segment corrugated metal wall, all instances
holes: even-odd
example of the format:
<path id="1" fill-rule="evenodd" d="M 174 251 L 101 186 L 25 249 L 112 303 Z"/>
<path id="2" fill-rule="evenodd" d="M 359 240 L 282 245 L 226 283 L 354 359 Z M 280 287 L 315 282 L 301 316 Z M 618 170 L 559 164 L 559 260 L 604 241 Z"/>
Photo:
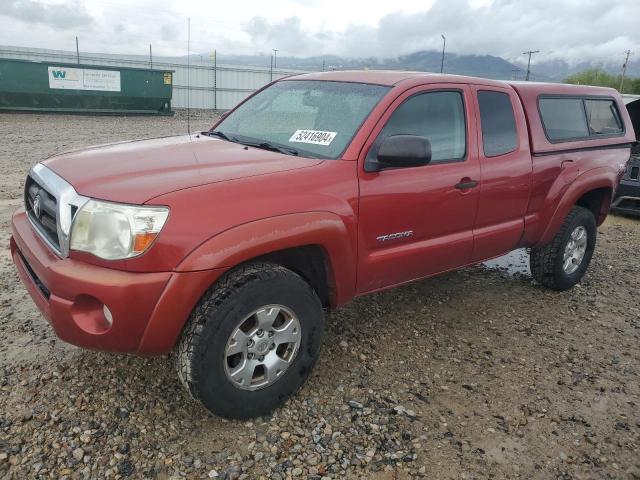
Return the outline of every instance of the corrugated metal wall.
<path id="1" fill-rule="evenodd" d="M 213 109 L 230 109 L 252 92 L 269 82 L 272 76 L 269 66 L 265 68 L 224 65 L 218 64 L 215 69 L 212 61 L 201 59 L 197 56 L 192 56 L 189 70 L 186 58 L 162 57 L 153 57 L 152 63 L 148 57 L 140 55 L 129 55 L 80 53 L 80 62 L 84 64 L 148 68 L 174 70 L 172 108 L 186 108 L 188 92 L 190 91 L 190 106 L 194 108 Z M 0 58 L 8 58 L 50 62 L 54 64 L 58 62 L 73 63 L 77 62 L 77 57 L 75 52 L 20 47 L 0 46 Z M 276 69 L 273 73 L 273 79 L 305 72 Z"/>

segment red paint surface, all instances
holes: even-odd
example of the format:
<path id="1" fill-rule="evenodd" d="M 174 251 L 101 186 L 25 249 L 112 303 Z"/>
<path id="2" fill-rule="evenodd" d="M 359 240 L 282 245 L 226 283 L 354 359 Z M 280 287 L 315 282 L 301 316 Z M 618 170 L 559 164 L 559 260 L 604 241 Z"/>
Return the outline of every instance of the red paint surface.
<path id="1" fill-rule="evenodd" d="M 485 260 L 517 248 L 543 244 L 554 236 L 568 211 L 583 194 L 595 188 L 615 189 L 620 172 L 629 157 L 629 147 L 595 150 L 565 151 L 634 141 L 630 120 L 617 92 L 607 89 L 558 85 L 508 83 L 465 77 L 397 72 L 329 72 L 294 77 L 298 79 L 369 82 L 393 86 L 373 110 L 339 160 L 322 161 L 288 156 L 197 135 L 116 144 L 57 155 L 44 163 L 72 184 L 81 195 L 120 202 L 166 205 L 171 209 L 169 220 L 150 251 L 138 258 L 108 262 L 85 253 L 74 252 L 64 260 L 54 255 L 32 229 L 21 209 L 13 217 L 12 255 L 22 279 L 40 309 L 62 339 L 88 348 L 154 354 L 171 350 L 197 300 L 225 271 L 243 262 L 282 249 L 308 245 L 319 245 L 327 256 L 333 308 L 360 295 Z M 368 173 L 364 171 L 364 159 L 377 135 L 400 102 L 414 93 L 445 88 L 462 90 L 465 100 L 468 145 L 466 161 Z M 622 137 L 555 144 L 547 142 L 537 111 L 538 94 L 612 95 L 617 101 L 628 132 Z M 477 89 L 508 92 L 514 108 L 519 135 L 517 151 L 489 159 L 483 155 L 476 94 Z M 113 325 L 107 329 L 95 306 L 105 302 L 114 315 Z M 25 266 L 23 258 L 52 293 L 48 300 L 42 295 Z M 412 236 L 379 243 L 377 236 L 412 230 Z M 465 179 L 478 180 L 477 188 L 461 191 L 453 186 Z M 598 220 L 603 221 L 609 208 L 606 204 Z"/>

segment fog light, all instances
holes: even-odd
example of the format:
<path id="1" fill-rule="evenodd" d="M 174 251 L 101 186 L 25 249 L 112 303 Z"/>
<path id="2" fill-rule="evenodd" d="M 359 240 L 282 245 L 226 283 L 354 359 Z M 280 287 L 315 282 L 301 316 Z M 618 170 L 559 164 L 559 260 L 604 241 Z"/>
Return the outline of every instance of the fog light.
<path id="1" fill-rule="evenodd" d="M 73 304 L 72 311 L 73 320 L 80 329 L 89 334 L 96 335 L 100 335 L 106 333 L 111 329 L 113 322 L 113 317 L 112 313 L 107 306 L 98 299 L 90 295 L 79 295 L 75 300 Z"/>
<path id="2" fill-rule="evenodd" d="M 103 305 L 103 313 L 106 320 L 108 324 L 108 328 L 110 328 L 112 326 L 113 322 L 113 316 L 110 310 L 109 309 L 106 305 Z"/>

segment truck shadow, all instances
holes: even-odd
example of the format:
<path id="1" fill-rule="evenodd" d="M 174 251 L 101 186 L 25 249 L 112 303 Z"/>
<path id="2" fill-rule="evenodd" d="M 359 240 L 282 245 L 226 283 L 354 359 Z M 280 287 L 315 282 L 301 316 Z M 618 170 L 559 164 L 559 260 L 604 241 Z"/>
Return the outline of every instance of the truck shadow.
<path id="1" fill-rule="evenodd" d="M 421 341 L 426 345 L 436 330 L 447 342 L 455 342 L 459 336 L 472 335 L 483 315 L 499 307 L 505 294 L 513 288 L 530 289 L 531 280 L 523 270 L 523 254 L 519 253 L 508 258 L 428 279 L 357 299 L 338 311 L 328 314 L 323 351 L 318 365 L 301 394 L 313 393 L 314 388 L 334 387 L 340 383 L 349 383 L 350 369 L 378 355 L 384 359 L 392 345 L 402 345 L 408 338 L 410 342 Z M 85 399 L 88 405 L 93 404 L 99 394 L 102 399 L 107 398 L 114 413 L 124 409 L 139 422 L 145 423 L 157 415 L 170 415 L 181 420 L 175 426 L 186 433 L 199 421 L 218 429 L 229 422 L 210 416 L 200 405 L 189 397 L 179 383 L 170 357 L 143 358 L 134 356 L 87 351 L 76 349 L 72 358 L 63 361 L 66 376 L 76 378 L 72 385 L 78 385 L 76 395 Z M 104 396 L 104 389 L 111 391 L 112 395 Z M 123 417 L 119 420 L 128 420 L 129 416 L 122 413 Z M 292 408 L 287 404 L 282 409 Z M 76 364 L 84 367 L 76 369 Z"/>

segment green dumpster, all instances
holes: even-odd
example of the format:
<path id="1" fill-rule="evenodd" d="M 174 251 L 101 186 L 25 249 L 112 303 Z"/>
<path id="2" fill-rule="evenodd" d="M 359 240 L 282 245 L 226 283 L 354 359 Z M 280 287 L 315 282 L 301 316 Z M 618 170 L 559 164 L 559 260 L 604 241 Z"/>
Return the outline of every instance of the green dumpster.
<path id="1" fill-rule="evenodd" d="M 172 114 L 171 106 L 173 75 L 173 71 L 63 63 L 40 62 L 10 59 L 0 59 L 0 110 L 119 114 L 145 114 L 168 115 Z"/>

